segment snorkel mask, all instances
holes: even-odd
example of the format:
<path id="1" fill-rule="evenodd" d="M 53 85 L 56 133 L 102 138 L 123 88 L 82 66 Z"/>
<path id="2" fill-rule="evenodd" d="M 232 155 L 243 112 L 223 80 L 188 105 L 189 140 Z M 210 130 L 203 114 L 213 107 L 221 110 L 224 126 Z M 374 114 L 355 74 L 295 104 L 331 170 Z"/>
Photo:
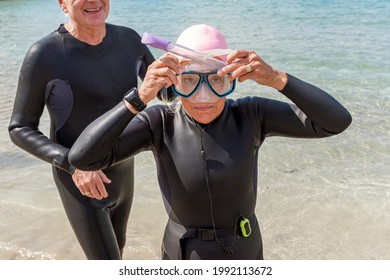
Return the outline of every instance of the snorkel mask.
<path id="1" fill-rule="evenodd" d="M 216 74 L 218 70 L 226 66 L 226 57 L 232 50 L 228 49 L 226 40 L 218 30 L 210 26 L 203 24 L 190 26 L 182 32 L 175 43 L 156 36 L 149 33 L 145 33 L 142 38 L 142 43 L 170 52 L 180 57 L 182 61 L 182 67 L 183 71 L 181 75 L 178 75 L 179 85 L 172 87 L 175 94 L 185 98 L 188 98 L 196 92 L 200 90 L 205 90 L 206 85 L 214 95 L 221 98 L 233 92 L 235 88 L 235 80 L 229 81 L 229 74 L 220 77 Z"/>
<path id="2" fill-rule="evenodd" d="M 174 85 L 172 89 L 175 94 L 185 98 L 189 98 L 196 92 L 199 90 L 204 90 L 203 86 L 207 86 L 210 91 L 219 98 L 223 98 L 233 92 L 235 88 L 235 80 L 229 80 L 229 73 L 222 76 L 217 75 L 217 69 L 209 72 L 200 72 L 192 70 L 188 70 L 181 72 L 183 73 L 177 76 L 179 81 L 178 85 Z"/>

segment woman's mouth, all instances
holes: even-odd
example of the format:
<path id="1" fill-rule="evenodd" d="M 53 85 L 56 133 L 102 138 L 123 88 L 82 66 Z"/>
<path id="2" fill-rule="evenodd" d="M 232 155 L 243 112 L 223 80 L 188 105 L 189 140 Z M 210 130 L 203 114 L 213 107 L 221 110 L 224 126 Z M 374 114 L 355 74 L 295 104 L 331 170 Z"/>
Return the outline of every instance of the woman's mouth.
<path id="1" fill-rule="evenodd" d="M 193 107 L 195 109 L 201 111 L 206 111 L 214 107 L 211 105 L 197 105 Z"/>

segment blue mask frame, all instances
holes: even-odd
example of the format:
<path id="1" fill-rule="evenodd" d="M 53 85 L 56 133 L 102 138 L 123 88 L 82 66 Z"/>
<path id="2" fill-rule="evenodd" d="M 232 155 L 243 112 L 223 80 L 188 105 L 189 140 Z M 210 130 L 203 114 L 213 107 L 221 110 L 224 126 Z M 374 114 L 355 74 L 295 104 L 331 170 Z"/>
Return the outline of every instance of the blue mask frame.
<path id="1" fill-rule="evenodd" d="M 187 70 L 188 71 L 183 71 L 182 74 L 177 74 L 177 76 L 184 74 L 196 74 L 200 76 L 200 78 L 197 85 L 196 86 L 193 91 L 188 94 L 184 94 L 177 90 L 174 84 L 172 87 L 172 89 L 175 94 L 182 97 L 187 98 L 191 97 L 199 88 L 202 84 L 204 82 L 205 82 L 209 89 L 217 96 L 221 98 L 226 96 L 232 93 L 235 89 L 236 84 L 236 80 L 232 80 L 233 84 L 230 90 L 223 94 L 220 94 L 215 91 L 210 84 L 207 78 L 210 74 L 216 74 L 218 70 L 216 70 L 204 73 L 195 71 Z M 230 73 L 226 74 L 230 76 Z"/>

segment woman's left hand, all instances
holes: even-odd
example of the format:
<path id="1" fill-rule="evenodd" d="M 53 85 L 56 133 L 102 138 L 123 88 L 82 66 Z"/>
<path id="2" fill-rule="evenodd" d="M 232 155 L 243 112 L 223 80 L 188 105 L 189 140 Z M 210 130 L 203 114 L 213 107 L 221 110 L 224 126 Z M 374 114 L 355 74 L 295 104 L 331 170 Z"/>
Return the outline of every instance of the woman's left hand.
<path id="1" fill-rule="evenodd" d="M 218 74 L 222 75 L 227 73 L 231 73 L 231 79 L 238 79 L 239 82 L 242 82 L 246 80 L 251 79 L 258 83 L 258 84 L 272 87 L 280 91 L 283 89 L 287 82 L 287 77 L 286 73 L 277 70 L 273 68 L 261 59 L 254 51 L 250 50 L 235 50 L 227 56 L 227 63 L 228 65 L 221 69 Z"/>

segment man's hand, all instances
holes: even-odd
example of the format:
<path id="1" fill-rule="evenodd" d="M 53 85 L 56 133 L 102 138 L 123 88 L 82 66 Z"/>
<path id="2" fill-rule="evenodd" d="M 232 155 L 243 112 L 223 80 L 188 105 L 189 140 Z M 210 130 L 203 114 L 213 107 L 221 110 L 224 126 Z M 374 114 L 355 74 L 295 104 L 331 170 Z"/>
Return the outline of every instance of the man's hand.
<path id="1" fill-rule="evenodd" d="M 77 169 L 73 172 L 72 178 L 75 184 L 80 191 L 83 195 L 91 198 L 95 198 L 99 200 L 108 197 L 108 194 L 106 190 L 105 185 L 111 183 L 111 180 L 107 178 L 105 174 L 101 170 L 97 171 L 84 171 Z"/>

